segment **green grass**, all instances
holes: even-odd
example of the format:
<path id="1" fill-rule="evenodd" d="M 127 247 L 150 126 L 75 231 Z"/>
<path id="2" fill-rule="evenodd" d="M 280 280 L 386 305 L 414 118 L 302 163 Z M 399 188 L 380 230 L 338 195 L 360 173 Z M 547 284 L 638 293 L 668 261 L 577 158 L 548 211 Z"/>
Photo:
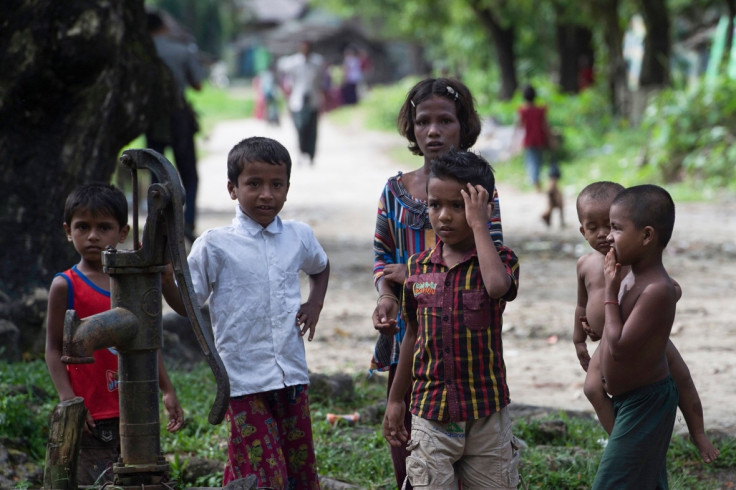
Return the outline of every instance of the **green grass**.
<path id="1" fill-rule="evenodd" d="M 254 106 L 254 94 L 250 87 L 219 88 L 206 83 L 200 92 L 188 90 L 187 97 L 198 114 L 202 134 L 210 131 L 216 122 L 231 119 L 249 118 L 253 116 Z"/>
<path id="2" fill-rule="evenodd" d="M 320 474 L 368 489 L 386 489 L 395 487 L 388 445 L 383 439 L 380 422 L 385 394 L 385 378 L 380 376 L 372 380 L 360 375 L 355 377 L 355 395 L 351 402 L 312 398 L 311 409 L 316 455 Z M 588 489 L 594 478 L 605 434 L 597 422 L 589 417 L 578 417 L 560 411 L 537 419 L 514 419 L 514 433 L 529 446 L 522 450 L 520 473 L 529 489 Z M 33 461 L 43 465 L 49 415 L 57 401 L 45 364 L 41 360 L 14 364 L 0 363 L 0 436 L 23 442 Z M 199 364 L 192 371 L 170 370 L 170 374 L 185 412 L 186 424 L 177 434 L 170 434 L 162 427 L 161 434 L 162 451 L 172 459 L 172 474 L 178 477 L 192 456 L 224 462 L 226 457 L 227 423 L 212 427 L 206 420 L 214 396 L 212 376 L 206 364 Z M 711 465 L 703 465 L 694 446 L 681 436 L 673 436 L 668 455 L 670 485 L 673 490 L 702 490 L 727 487 L 736 473 L 736 438 L 722 435 L 714 440 L 722 455 Z M 376 418 L 365 417 L 354 427 L 340 420 L 333 428 L 326 421 L 326 413 L 367 413 L 366 406 L 378 414 Z M 179 481 L 179 489 L 194 486 L 219 486 L 222 480 L 222 473 L 218 472 L 193 481 Z M 543 428 L 551 421 L 566 428 L 553 437 Z M 26 387 L 28 393 L 12 388 L 17 386 Z"/>

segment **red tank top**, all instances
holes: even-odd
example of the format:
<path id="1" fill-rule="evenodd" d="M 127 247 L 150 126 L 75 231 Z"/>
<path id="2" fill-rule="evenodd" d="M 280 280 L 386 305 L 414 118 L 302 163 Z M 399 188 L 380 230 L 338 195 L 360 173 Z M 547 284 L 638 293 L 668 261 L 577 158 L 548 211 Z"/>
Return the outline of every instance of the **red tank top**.
<path id="1" fill-rule="evenodd" d="M 542 106 L 525 106 L 519 109 L 520 119 L 525 130 L 523 146 L 537 148 L 542 147 L 547 147 L 546 122 L 546 107 Z"/>
<path id="2" fill-rule="evenodd" d="M 66 366 L 74 393 L 84 398 L 84 403 L 94 420 L 106 419 L 119 417 L 118 370 L 118 362 L 117 351 L 112 348 L 95 350 L 94 355 L 95 362 L 90 364 L 70 364 Z M 70 269 L 59 274 L 67 280 L 69 291 L 67 308 L 76 310 L 78 317 L 82 319 L 95 314 L 109 310 L 111 306 L 109 292 L 100 288 L 79 271 L 76 265 Z"/>

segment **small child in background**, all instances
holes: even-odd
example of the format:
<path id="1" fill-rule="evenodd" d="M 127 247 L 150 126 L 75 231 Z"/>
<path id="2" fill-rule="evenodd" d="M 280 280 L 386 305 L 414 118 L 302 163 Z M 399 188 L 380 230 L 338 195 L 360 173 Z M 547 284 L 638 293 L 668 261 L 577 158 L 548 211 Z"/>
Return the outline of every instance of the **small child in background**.
<path id="1" fill-rule="evenodd" d="M 563 205 L 563 198 L 558 185 L 561 174 L 558 166 L 563 142 L 561 133 L 552 130 L 549 125 L 547 117 L 547 106 L 536 103 L 537 94 L 533 86 L 528 85 L 523 88 L 524 103 L 519 109 L 512 140 L 517 141 L 516 132 L 523 131 L 522 143 L 524 154 L 524 161 L 528 179 L 539 193 L 543 190 L 540 179 L 541 169 L 546 157 L 549 165 L 549 183 L 547 189 L 547 208 L 542 215 L 542 219 L 547 226 L 551 225 L 552 214 L 555 209 L 559 209 L 560 217 L 560 226 L 564 226 Z"/>
<path id="2" fill-rule="evenodd" d="M 389 396 L 383 425 L 384 435 L 392 447 L 407 443 L 408 433 L 404 425 L 404 396 L 411 384 L 411 439 L 406 447 L 411 453 L 406 460 L 407 481 L 415 487 L 456 488 L 460 481 L 464 488 L 517 488 L 519 452 L 512 433 L 508 405 L 510 401 L 501 339 L 502 315 L 506 302 L 516 298 L 519 276 L 518 259 L 511 249 L 495 243 L 488 231 L 488 223 L 492 215 L 495 180 L 490 165 L 481 157 L 470 152 L 451 150 L 431 161 L 427 187 L 429 220 L 440 241 L 435 247 L 411 256 L 407 264 L 408 274 L 404 287 L 402 306 L 407 326 L 395 378 Z"/>
<path id="3" fill-rule="evenodd" d="M 585 394 L 593 406 L 601 424 L 609 435 L 614 428 L 614 412 L 613 403 L 604 388 L 601 378 L 599 354 L 598 350 L 590 357 L 586 343 L 588 335 L 594 341 L 601 338 L 605 321 L 604 307 L 605 287 L 603 268 L 605 255 L 612 249 L 607 237 L 611 230 L 609 219 L 609 211 L 615 196 L 625 188 L 619 184 L 603 181 L 590 184 L 581 191 L 577 199 L 577 211 L 580 222 L 580 232 L 594 250 L 579 258 L 577 265 L 578 288 L 573 337 L 576 353 L 583 369 L 587 371 L 584 388 Z M 691 377 L 687 366 L 672 342 L 667 340 L 666 354 L 671 373 L 680 394 L 679 406 L 687 424 L 692 440 L 706 463 L 712 462 L 720 454 L 705 434 L 702 408 L 697 390 Z M 681 294 L 680 286 L 673 280 L 678 300 Z M 628 266 L 624 266 L 623 271 L 628 272 Z"/>
<path id="4" fill-rule="evenodd" d="M 227 416 L 230 422 L 230 437 L 223 486 L 234 480 L 253 474 L 258 477 L 257 486 L 284 489 L 320 489 L 313 444 L 308 394 L 309 379 L 303 337 L 308 331 L 308 341 L 312 340 L 322 307 L 329 279 L 329 263 L 325 253 L 307 224 L 294 221 L 282 221 L 278 215 L 287 199 L 292 163 L 288 151 L 277 141 L 262 136 L 243 139 L 228 154 L 228 193 L 238 203 L 232 225 L 206 231 L 194 242 L 188 259 L 195 295 L 200 306 L 209 301 L 215 344 L 229 376 L 231 391 Z M 299 270 L 309 275 L 310 290 L 308 300 L 301 304 Z M 184 314 L 184 304 L 171 305 L 179 314 Z"/>
<path id="5" fill-rule="evenodd" d="M 65 314 L 68 309 L 75 309 L 80 319 L 111 309 L 110 278 L 102 269 L 102 251 L 124 242 L 129 232 L 127 199 L 120 190 L 108 184 L 86 184 L 78 187 L 69 195 L 65 203 L 63 228 L 68 239 L 80 255 L 80 262 L 68 270 L 56 275 L 50 287 L 47 314 L 46 363 L 61 402 L 81 395 L 87 411 L 77 468 L 77 477 L 79 486 L 113 481 L 112 467 L 120 455 L 118 371 L 118 358 L 115 348 L 100 349 L 94 352 L 95 363 L 66 365 L 61 362 Z M 159 384 L 165 408 L 169 417 L 167 428 L 172 433 L 183 425 L 183 412 L 169 378 L 159 350 L 158 359 Z"/>

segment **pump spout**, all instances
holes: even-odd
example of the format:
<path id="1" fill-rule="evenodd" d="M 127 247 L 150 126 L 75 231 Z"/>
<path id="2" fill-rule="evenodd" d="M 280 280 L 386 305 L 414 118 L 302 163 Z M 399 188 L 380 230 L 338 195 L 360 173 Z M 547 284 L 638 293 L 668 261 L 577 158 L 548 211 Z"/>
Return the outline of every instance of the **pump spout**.
<path id="1" fill-rule="evenodd" d="M 80 320 L 75 310 L 68 310 L 65 317 L 63 353 L 61 361 L 68 364 L 94 363 L 93 351 L 100 349 L 110 347 L 126 346 L 130 344 L 138 333 L 138 321 L 135 315 L 127 309 L 120 307 L 116 307 L 109 310 Z"/>

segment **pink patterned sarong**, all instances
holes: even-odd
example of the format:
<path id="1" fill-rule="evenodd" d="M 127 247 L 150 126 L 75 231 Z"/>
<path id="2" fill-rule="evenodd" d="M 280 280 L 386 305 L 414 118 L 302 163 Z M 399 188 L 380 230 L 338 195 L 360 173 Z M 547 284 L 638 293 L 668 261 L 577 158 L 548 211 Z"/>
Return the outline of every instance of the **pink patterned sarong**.
<path id="1" fill-rule="evenodd" d="M 278 390 L 231 398 L 227 416 L 230 423 L 230 439 L 228 443 L 228 461 L 225 469 L 223 486 L 232 481 L 253 474 L 258 478 L 257 486 L 278 489 L 303 489 L 320 490 L 313 444 L 307 385 L 297 385 Z"/>

